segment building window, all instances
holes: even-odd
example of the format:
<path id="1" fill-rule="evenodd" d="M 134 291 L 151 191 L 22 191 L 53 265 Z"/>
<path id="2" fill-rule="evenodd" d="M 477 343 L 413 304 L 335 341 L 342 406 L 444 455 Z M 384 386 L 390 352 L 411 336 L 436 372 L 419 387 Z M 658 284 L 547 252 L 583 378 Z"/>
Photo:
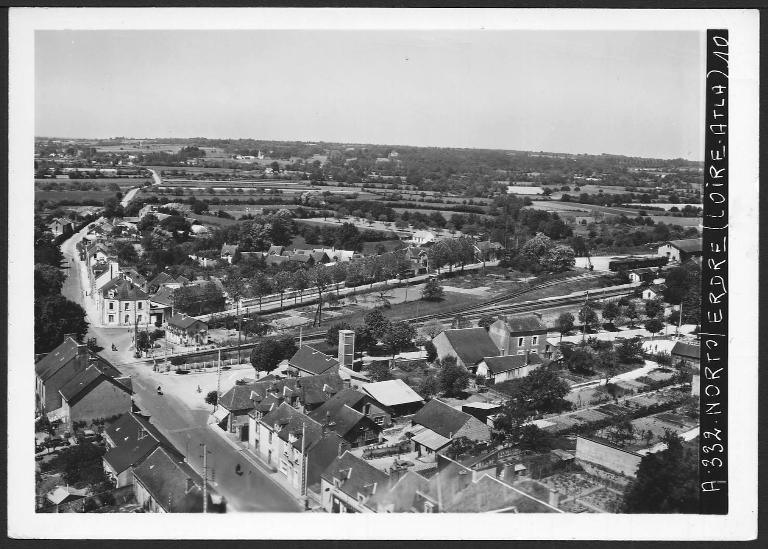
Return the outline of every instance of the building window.
<path id="1" fill-rule="evenodd" d="M 114 315 L 108 315 L 108 322 L 114 322 Z"/>
<path id="2" fill-rule="evenodd" d="M 109 302 L 109 310 L 114 310 L 114 302 Z"/>
<path id="3" fill-rule="evenodd" d="M 531 344 L 535 346 L 536 345 L 538 344 L 538 336 L 532 336 L 531 340 Z"/>
<path id="4" fill-rule="evenodd" d="M 124 321 L 125 323 L 129 323 L 129 315 L 125 315 L 125 319 Z"/>
<path id="5" fill-rule="evenodd" d="M 432 503 L 430 502 L 426 502 L 425 500 L 424 505 L 424 512 L 427 513 L 433 513 L 433 509 L 434 507 Z"/>
<path id="6" fill-rule="evenodd" d="M 523 337 L 519 337 L 518 340 L 517 345 L 519 346 L 523 346 L 525 338 Z"/>
<path id="7" fill-rule="evenodd" d="M 138 302 L 138 309 L 141 310 L 143 309 L 143 302 Z"/>
<path id="8" fill-rule="evenodd" d="M 127 310 L 129 310 L 129 307 L 130 303 L 128 302 L 127 301 L 124 305 L 124 309 Z"/>
<path id="9" fill-rule="evenodd" d="M 140 313 L 137 317 L 137 322 L 141 322 L 142 320 L 142 316 Z"/>
<path id="10" fill-rule="evenodd" d="M 270 431 L 268 437 L 268 443 L 271 445 L 273 441 L 273 433 L 274 432 Z"/>
<path id="11" fill-rule="evenodd" d="M 364 495 L 359 493 L 357 498 L 359 503 L 365 503 L 365 499 L 366 499 Z"/>
<path id="12" fill-rule="evenodd" d="M 538 350 L 534 348 L 530 350 L 532 354 L 537 354 L 538 352 Z"/>
<path id="13" fill-rule="evenodd" d="M 518 350 L 517 353 L 517 355 L 524 355 L 525 353 L 525 351 L 523 350 Z"/>
<path id="14" fill-rule="evenodd" d="M 374 418 L 374 422 L 378 425 L 383 425 L 384 421 L 384 419 L 382 416 L 378 416 Z"/>

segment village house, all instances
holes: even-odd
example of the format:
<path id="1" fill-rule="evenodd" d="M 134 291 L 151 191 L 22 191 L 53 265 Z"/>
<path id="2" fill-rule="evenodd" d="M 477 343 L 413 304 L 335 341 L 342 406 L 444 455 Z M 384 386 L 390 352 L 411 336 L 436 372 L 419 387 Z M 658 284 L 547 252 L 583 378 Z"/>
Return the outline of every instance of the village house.
<path id="1" fill-rule="evenodd" d="M 656 277 L 656 270 L 652 268 L 640 268 L 629 271 L 628 275 L 631 283 L 653 282 Z"/>
<path id="2" fill-rule="evenodd" d="M 423 449 L 427 454 L 436 453 L 446 448 L 454 438 L 464 437 L 476 441 L 490 441 L 491 433 L 489 426 L 470 415 L 454 408 L 439 399 L 434 398 L 415 414 L 412 420 L 413 429 L 413 435 L 411 439 L 414 444 L 414 448 L 420 455 Z"/>
<path id="3" fill-rule="evenodd" d="M 239 247 L 237 244 L 228 244 L 224 243 L 221 248 L 220 259 L 230 264 L 232 263 L 238 251 Z"/>
<path id="4" fill-rule="evenodd" d="M 154 295 L 150 295 L 150 322 L 159 328 L 172 315 L 173 309 L 173 294 L 174 290 L 167 286 L 161 286 Z"/>
<path id="5" fill-rule="evenodd" d="M 488 333 L 496 348 L 497 352 L 488 354 L 485 356 L 506 355 L 523 355 L 527 352 L 534 354 L 545 353 L 547 344 L 546 337 L 547 329 L 538 316 L 534 315 L 523 315 L 521 316 L 511 316 L 495 321 L 490 327 Z"/>
<path id="6" fill-rule="evenodd" d="M 500 257 L 504 249 L 502 244 L 498 242 L 484 241 L 475 242 L 474 248 L 475 252 L 475 260 L 479 262 L 494 261 Z"/>
<path id="7" fill-rule="evenodd" d="M 413 233 L 411 240 L 414 245 L 421 246 L 437 241 L 437 236 L 434 232 L 430 231 L 422 230 L 418 230 Z"/>
<path id="8" fill-rule="evenodd" d="M 680 341 L 677 341 L 672 348 L 670 352 L 671 357 L 674 364 L 682 363 L 689 367 L 700 369 L 700 357 L 701 353 L 700 346 Z"/>
<path id="9" fill-rule="evenodd" d="M 326 512 L 333 513 L 370 513 L 377 511 L 376 496 L 387 490 L 390 480 L 390 476 L 347 451 L 335 459 L 321 475 L 321 505 Z"/>
<path id="10" fill-rule="evenodd" d="M 361 391 L 369 395 L 374 401 L 377 407 L 387 412 L 389 415 L 394 417 L 412 414 L 419 410 L 424 404 L 424 399 L 403 381 L 400 379 L 395 379 L 384 381 L 364 384 L 360 388 Z"/>
<path id="11" fill-rule="evenodd" d="M 376 406 L 370 397 L 351 388 L 345 388 L 308 415 L 328 430 L 335 432 L 341 437 L 353 448 L 380 442 L 380 436 L 383 429 L 391 426 L 391 416 Z"/>
<path id="12" fill-rule="evenodd" d="M 85 370 L 77 374 L 59 390 L 61 396 L 62 406 L 56 413 L 56 419 L 60 419 L 69 431 L 74 431 L 74 423 L 81 422 L 89 423 L 122 414 L 131 410 L 133 393 L 130 377 L 126 376 L 113 377 L 111 369 L 99 365 L 98 361 L 94 360 Z"/>
<path id="13" fill-rule="evenodd" d="M 319 351 L 308 345 L 304 345 L 288 360 L 288 376 L 301 377 L 335 372 L 338 373 L 339 365 L 338 360 Z"/>
<path id="14" fill-rule="evenodd" d="M 95 418 L 104 418 L 130 410 L 130 400 L 131 388 L 129 378 L 104 359 L 89 350 L 86 344 L 78 342 L 73 335 L 67 335 L 62 343 L 35 363 L 36 391 L 36 411 L 41 414 L 48 414 L 50 419 L 64 419 L 69 412 L 63 408 L 67 398 L 72 399 L 71 406 L 76 406 L 75 414 L 88 414 Z M 103 379 L 101 375 L 109 377 L 110 381 Z M 65 397 L 61 392 L 66 386 Z M 101 387 L 102 382 L 110 386 Z M 115 396 L 114 402 L 108 397 Z M 117 387 L 113 382 L 122 386 Z"/>
<path id="15" fill-rule="evenodd" d="M 282 403 L 279 407 L 263 416 L 258 422 L 259 434 L 257 438 L 255 451 L 260 458 L 286 478 L 297 495 L 305 494 L 305 488 L 318 484 L 320 474 L 328 465 L 345 447 L 344 442 L 338 435 L 286 403 Z"/>
<path id="16" fill-rule="evenodd" d="M 136 412 L 129 412 L 107 425 L 103 433 L 107 448 L 106 452 L 103 457 L 103 466 L 106 474 L 115 484 L 117 488 L 133 484 L 133 469 L 143 462 L 146 457 L 160 446 L 180 460 L 184 458 L 150 421 L 149 416 Z"/>
<path id="17" fill-rule="evenodd" d="M 683 263 L 690 259 L 700 259 L 702 255 L 702 238 L 691 238 L 689 239 L 675 240 L 667 242 L 658 248 L 657 255 L 666 257 L 672 262 Z"/>
<path id="18" fill-rule="evenodd" d="M 59 485 L 52 490 L 46 493 L 46 500 L 54 505 L 60 505 L 72 502 L 90 495 L 90 490 L 88 487 L 77 489 L 72 486 L 63 486 Z"/>
<path id="19" fill-rule="evenodd" d="M 459 365 L 473 371 L 485 356 L 494 356 L 499 354 L 499 348 L 494 342 L 484 328 L 473 328 L 453 329 L 445 330 L 436 336 L 432 341 L 437 351 L 437 355 L 440 360 L 450 357 L 454 357 Z"/>
<path id="20" fill-rule="evenodd" d="M 236 385 L 221 398 L 223 412 L 215 415 L 221 426 L 226 420 L 228 430 L 240 433 L 240 439 L 248 441 L 248 445 L 255 448 L 258 440 L 258 422 L 266 414 L 276 409 L 284 402 L 304 413 L 309 413 L 327 401 L 344 388 L 346 384 L 336 371 L 329 374 L 282 379 L 266 379 L 243 385 Z M 227 414 L 232 414 L 231 419 L 227 418 Z M 248 425 L 246 431 L 245 420 Z M 247 413 L 247 418 L 242 417 Z"/>
<path id="21" fill-rule="evenodd" d="M 522 355 L 517 354 L 487 357 L 478 365 L 476 373 L 478 377 L 482 376 L 490 383 L 495 384 L 508 380 L 521 378 L 526 376 L 532 371 L 543 365 L 539 354 L 527 351 Z"/>
<path id="22" fill-rule="evenodd" d="M 653 284 L 642 290 L 642 297 L 644 300 L 648 300 L 663 299 L 663 295 L 666 288 L 666 284 Z"/>
<path id="23" fill-rule="evenodd" d="M 157 513 L 203 513 L 203 485 L 204 481 L 183 458 L 169 452 L 163 446 L 158 446 L 139 464 L 133 468 L 134 486 L 134 492 L 137 504 L 146 512 Z M 214 510 L 212 492 L 209 488 L 207 495 L 209 512 Z"/>
<path id="24" fill-rule="evenodd" d="M 100 312 L 101 324 L 107 326 L 118 326 L 135 327 L 147 329 L 150 323 L 150 304 L 149 295 L 136 285 L 121 277 L 117 277 L 111 280 L 99 289 L 97 306 Z"/>
<path id="25" fill-rule="evenodd" d="M 73 232 L 74 226 L 72 222 L 61 218 L 56 218 L 51 221 L 52 222 L 48 225 L 54 237 L 58 237 L 64 235 L 69 234 Z"/>
<path id="26" fill-rule="evenodd" d="M 171 343 L 178 345 L 188 346 L 193 345 L 202 345 L 208 343 L 208 325 L 204 322 L 184 314 L 177 314 L 172 316 L 167 320 L 166 329 L 166 339 Z"/>

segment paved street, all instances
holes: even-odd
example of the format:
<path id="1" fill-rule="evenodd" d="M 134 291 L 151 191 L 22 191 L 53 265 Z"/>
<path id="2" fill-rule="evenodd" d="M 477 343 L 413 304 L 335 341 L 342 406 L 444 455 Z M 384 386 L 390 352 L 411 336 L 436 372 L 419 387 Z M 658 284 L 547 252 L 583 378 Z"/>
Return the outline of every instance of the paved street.
<path id="1" fill-rule="evenodd" d="M 281 512 L 300 511 L 301 507 L 296 500 L 258 468 L 242 457 L 240 451 L 207 426 L 211 408 L 203 402 L 207 391 L 216 390 L 217 378 L 215 373 L 183 375 L 153 373 L 151 363 L 136 362 L 131 351 L 132 330 L 128 328 L 105 328 L 98 325 L 95 303 L 83 295 L 87 288 L 87 274 L 83 265 L 78 259 L 75 244 L 86 234 L 84 229 L 62 244 L 62 251 L 69 265 L 67 278 L 62 289 L 63 295 L 83 306 L 88 314 L 89 328 L 87 337 L 95 337 L 104 350 L 100 354 L 131 376 L 136 404 L 146 413 L 151 415 L 152 421 L 187 458 L 191 465 L 202 475 L 202 442 L 206 443 L 208 451 L 209 478 L 217 491 L 227 499 L 230 511 L 260 511 Z M 229 388 L 238 377 L 253 376 L 253 370 L 231 370 L 222 375 L 222 388 Z M 241 464 L 243 475 L 236 475 L 235 466 Z M 112 342 L 119 348 L 117 352 L 110 351 Z M 163 396 L 157 394 L 157 386 L 163 387 Z M 198 384 L 201 389 L 200 394 L 196 391 Z"/>

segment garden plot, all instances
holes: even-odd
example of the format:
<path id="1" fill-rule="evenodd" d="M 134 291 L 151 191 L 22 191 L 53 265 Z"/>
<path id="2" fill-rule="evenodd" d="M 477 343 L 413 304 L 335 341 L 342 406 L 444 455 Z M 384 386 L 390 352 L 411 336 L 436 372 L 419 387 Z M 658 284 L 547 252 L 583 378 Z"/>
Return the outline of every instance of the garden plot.
<path id="1" fill-rule="evenodd" d="M 614 513 L 618 512 L 622 504 L 623 496 L 620 492 L 604 487 L 603 487 L 597 490 L 578 498 L 579 501 L 590 506 L 600 509 L 604 512 L 609 513 Z"/>

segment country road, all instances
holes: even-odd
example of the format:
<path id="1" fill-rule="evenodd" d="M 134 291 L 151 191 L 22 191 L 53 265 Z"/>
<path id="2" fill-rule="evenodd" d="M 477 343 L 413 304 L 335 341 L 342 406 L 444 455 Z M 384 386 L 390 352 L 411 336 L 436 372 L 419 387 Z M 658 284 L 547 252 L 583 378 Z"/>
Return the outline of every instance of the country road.
<path id="1" fill-rule="evenodd" d="M 130 202 L 134 199 L 135 195 L 140 191 L 142 187 L 133 187 L 126 193 L 121 201 L 121 204 L 124 208 L 128 206 Z M 154 182 L 153 185 L 160 185 L 162 182 L 161 178 L 158 173 L 154 170 L 148 169 L 151 174 Z"/>

